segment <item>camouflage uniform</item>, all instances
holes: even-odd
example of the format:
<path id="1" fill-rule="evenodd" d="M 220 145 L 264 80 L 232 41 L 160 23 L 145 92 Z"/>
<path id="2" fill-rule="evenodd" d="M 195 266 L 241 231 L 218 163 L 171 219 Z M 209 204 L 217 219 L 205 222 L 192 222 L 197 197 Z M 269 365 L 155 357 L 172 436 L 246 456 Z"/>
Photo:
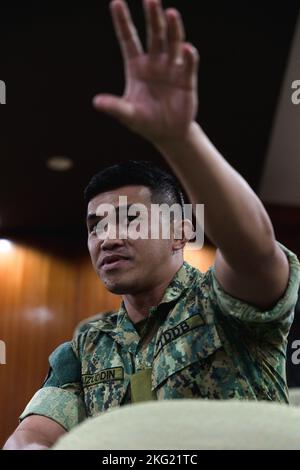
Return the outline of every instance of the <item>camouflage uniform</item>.
<path id="1" fill-rule="evenodd" d="M 284 295 L 271 310 L 263 311 L 245 302 L 232 297 L 223 290 L 216 279 L 213 266 L 204 274 L 186 263 L 179 270 L 166 290 L 163 298 L 159 305 L 150 309 L 148 325 L 152 325 L 152 334 L 147 341 L 143 341 L 127 314 L 123 301 L 118 312 L 103 314 L 96 319 L 81 324 L 75 333 L 73 340 L 58 347 L 50 356 L 50 372 L 43 386 L 34 396 L 22 414 L 21 419 L 30 414 L 38 414 L 52 418 L 68 430 L 87 417 L 93 416 L 112 407 L 136 401 L 154 399 L 158 400 L 188 398 L 221 399 L 246 399 L 288 402 L 288 393 L 285 375 L 285 361 L 287 336 L 293 317 L 300 277 L 300 266 L 296 256 L 280 244 L 289 259 L 290 271 L 289 283 Z"/>

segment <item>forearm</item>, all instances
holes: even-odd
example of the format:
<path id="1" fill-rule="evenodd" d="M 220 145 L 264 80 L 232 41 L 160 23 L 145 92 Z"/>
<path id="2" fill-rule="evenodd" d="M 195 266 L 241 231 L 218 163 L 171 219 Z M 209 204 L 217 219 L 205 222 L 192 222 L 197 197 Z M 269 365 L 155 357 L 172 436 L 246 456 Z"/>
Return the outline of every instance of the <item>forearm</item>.
<path id="1" fill-rule="evenodd" d="M 54 443 L 50 442 L 44 437 L 38 433 L 34 431 L 26 430 L 16 430 L 10 437 L 4 445 L 3 450 L 46 450 L 50 448 Z"/>
<path id="2" fill-rule="evenodd" d="M 30 415 L 21 422 L 15 431 L 6 442 L 3 449 L 6 450 L 45 450 L 52 447 L 59 438 L 66 433 L 66 430 L 58 423 L 51 419 L 41 415 Z"/>
<path id="3" fill-rule="evenodd" d="M 192 202 L 205 205 L 205 231 L 213 243 L 221 250 L 223 255 L 232 266 L 240 263 L 242 258 L 244 263 L 255 263 L 257 259 L 269 255 L 275 247 L 275 243 L 272 224 L 261 202 L 243 178 L 225 160 L 209 140 L 198 124 L 193 122 L 185 139 L 161 142 L 157 146 L 166 159 L 185 188 Z"/>

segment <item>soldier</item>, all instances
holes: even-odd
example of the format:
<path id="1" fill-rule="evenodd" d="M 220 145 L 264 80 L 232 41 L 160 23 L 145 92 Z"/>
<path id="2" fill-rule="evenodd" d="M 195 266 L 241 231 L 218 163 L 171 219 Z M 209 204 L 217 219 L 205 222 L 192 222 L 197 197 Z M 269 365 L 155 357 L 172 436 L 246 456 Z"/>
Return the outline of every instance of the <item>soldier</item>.
<path id="1" fill-rule="evenodd" d="M 291 324 L 298 291 L 300 271 L 297 256 L 276 241 L 270 220 L 262 204 L 241 176 L 225 161 L 196 122 L 198 52 L 184 40 L 184 29 L 179 12 L 173 9 L 162 10 L 160 0 L 144 0 L 147 31 L 147 52 L 143 49 L 124 0 L 112 0 L 111 11 L 125 65 L 126 87 L 123 97 L 100 95 L 95 97 L 94 105 L 99 111 L 108 113 L 153 144 L 166 159 L 194 204 L 205 203 L 205 231 L 217 248 L 215 263 L 204 275 L 183 261 L 182 251 L 186 241 L 185 237 L 175 238 L 173 231 L 169 239 L 122 239 L 120 235 L 101 238 L 99 207 L 108 204 L 119 211 L 119 196 L 127 196 L 128 205 L 139 203 L 148 208 L 155 202 L 182 203 L 181 192 L 175 180 L 164 172 L 146 162 L 130 162 L 103 170 L 92 179 L 85 191 L 87 205 L 88 245 L 92 264 L 109 291 L 123 295 L 119 312 L 110 312 L 80 325 L 71 342 L 62 345 L 50 355 L 50 372 L 43 386 L 30 401 L 21 416 L 21 423 L 4 448 L 42 449 L 50 447 L 64 433 L 89 416 L 93 416 L 115 406 L 142 401 L 184 398 L 269 400 L 288 403 L 288 395 L 285 376 L 286 338 Z"/>

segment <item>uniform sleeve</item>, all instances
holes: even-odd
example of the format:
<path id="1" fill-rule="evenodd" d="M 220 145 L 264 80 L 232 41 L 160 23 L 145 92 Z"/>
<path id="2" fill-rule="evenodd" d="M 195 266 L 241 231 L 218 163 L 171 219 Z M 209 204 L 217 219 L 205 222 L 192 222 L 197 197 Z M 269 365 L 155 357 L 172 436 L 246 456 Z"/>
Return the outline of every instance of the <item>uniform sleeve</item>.
<path id="1" fill-rule="evenodd" d="M 50 369 L 42 388 L 38 390 L 26 407 L 20 417 L 20 421 L 32 414 L 41 415 L 52 419 L 58 423 L 68 431 L 85 419 L 86 415 L 82 392 L 81 377 L 81 369 L 80 362 L 73 349 L 71 342 L 66 342 L 61 345 L 50 355 L 49 359 Z"/>
<path id="2" fill-rule="evenodd" d="M 287 256 L 289 263 L 289 278 L 288 285 L 284 294 L 278 301 L 272 309 L 266 310 L 261 310 L 250 304 L 239 299 L 233 297 L 224 291 L 215 276 L 214 267 L 210 268 L 206 275 L 210 277 L 211 290 L 212 299 L 219 309 L 225 316 L 229 316 L 239 321 L 258 325 L 273 322 L 277 322 L 281 325 L 282 329 L 288 331 L 292 323 L 294 314 L 294 309 L 297 301 L 300 278 L 300 265 L 296 255 L 285 247 L 279 243 L 278 244 Z"/>

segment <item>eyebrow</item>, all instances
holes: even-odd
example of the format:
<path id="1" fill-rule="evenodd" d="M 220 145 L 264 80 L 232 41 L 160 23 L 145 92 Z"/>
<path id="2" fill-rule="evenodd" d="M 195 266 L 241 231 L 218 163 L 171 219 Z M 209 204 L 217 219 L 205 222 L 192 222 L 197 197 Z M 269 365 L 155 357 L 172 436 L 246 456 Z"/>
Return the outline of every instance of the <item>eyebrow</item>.
<path id="1" fill-rule="evenodd" d="M 104 216 L 97 215 L 96 213 L 90 213 L 87 215 L 86 222 L 90 222 L 92 220 L 99 219 Z M 124 209 L 125 208 L 128 212 L 128 209 L 133 205 L 137 203 L 131 203 L 131 204 L 120 206 L 116 206 L 115 209 L 117 213 L 117 215 L 120 211 L 120 209 Z"/>

